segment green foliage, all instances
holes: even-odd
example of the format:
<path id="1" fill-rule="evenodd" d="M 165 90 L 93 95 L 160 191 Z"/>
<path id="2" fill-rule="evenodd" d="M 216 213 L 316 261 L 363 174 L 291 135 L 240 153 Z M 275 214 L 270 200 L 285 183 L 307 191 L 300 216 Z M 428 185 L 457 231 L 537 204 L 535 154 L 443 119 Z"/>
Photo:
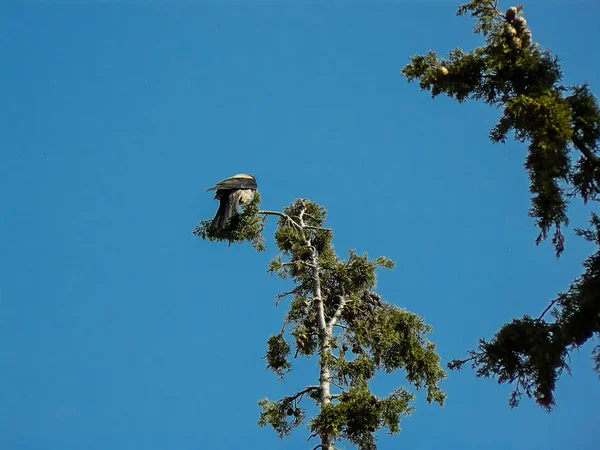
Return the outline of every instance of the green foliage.
<path id="1" fill-rule="evenodd" d="M 221 242 L 226 241 L 229 245 L 246 241 L 250 242 L 254 249 L 258 251 L 262 251 L 266 250 L 262 233 L 264 229 L 265 216 L 259 215 L 260 195 L 257 191 L 250 203 L 241 206 L 242 212 L 238 215 L 234 217 L 227 229 L 219 231 L 215 231 L 210 228 L 211 220 L 200 221 L 199 225 L 195 226 L 193 234 L 204 240 Z"/>
<path id="2" fill-rule="evenodd" d="M 565 87 L 559 84 L 562 74 L 556 57 L 532 42 L 531 33 L 522 17 L 522 6 L 517 7 L 519 12 L 516 18 L 510 21 L 498 9 L 496 1 L 474 0 L 458 8 L 458 15 L 470 14 L 476 19 L 475 32 L 484 34 L 487 44 L 465 53 L 460 47 L 449 52 L 448 59 L 438 58 L 435 51 L 410 57 L 411 62 L 402 69 L 409 82 L 418 80 L 421 89 L 431 91 L 432 97 L 444 94 L 461 102 L 471 99 L 481 100 L 504 110 L 499 122 L 489 133 L 493 142 L 506 142 L 508 133 L 514 131 L 516 139 L 529 142 L 529 152 L 525 165 L 531 181 L 532 205 L 530 213 L 540 231 L 536 243 L 546 240 L 553 228 L 552 242 L 558 257 L 564 250 L 564 238 L 561 229 L 569 224 L 567 215 L 568 193 L 564 186 L 569 187 L 586 201 L 597 198 L 600 187 L 600 161 L 595 153 L 598 149 L 600 114 L 596 100 L 586 86 Z M 569 153 L 573 148 L 584 154 L 576 165 L 571 164 Z"/>
<path id="3" fill-rule="evenodd" d="M 600 109 L 597 101 L 586 84 L 579 86 L 574 86 L 568 89 L 573 93 L 566 98 L 572 111 L 571 125 L 573 132 L 571 138 L 575 146 L 582 154 L 574 168 L 571 179 L 575 195 L 580 195 L 586 203 L 589 199 L 597 199 L 600 192 L 600 166 L 597 155 L 600 136 Z"/>
<path id="4" fill-rule="evenodd" d="M 322 408 L 321 413 L 310 421 L 310 431 L 319 435 L 324 431 L 330 434 L 336 439 L 340 438 L 345 439 L 362 450 L 372 450 L 376 449 L 374 433 L 377 429 L 385 427 L 392 433 L 400 433 L 400 417 L 409 415 L 415 409 L 409 405 L 415 398 L 405 388 L 398 389 L 385 399 L 379 399 L 365 387 L 353 387 L 339 396 L 337 404 L 329 404 Z"/>
<path id="5" fill-rule="evenodd" d="M 305 410 L 296 406 L 296 400 L 289 397 L 287 397 L 277 402 L 273 402 L 266 399 L 259 400 L 258 404 L 261 409 L 260 417 L 257 425 L 261 426 L 271 425 L 278 435 L 280 439 L 289 436 L 292 429 L 303 423 L 305 419 Z"/>
<path id="6" fill-rule="evenodd" d="M 522 6 L 502 14 L 494 0 L 474 0 L 458 7 L 458 15 L 470 14 L 475 20 L 475 32 L 485 36 L 485 45 L 468 52 L 458 48 L 449 52 L 448 59 L 439 58 L 434 51 L 411 57 L 411 62 L 402 70 L 409 82 L 418 80 L 421 89 L 431 91 L 432 97 L 443 94 L 462 102 L 469 99 L 480 100 L 504 110 L 488 137 L 494 142 L 505 142 L 512 131 L 516 139 L 528 143 L 528 153 L 525 164 L 530 180 L 530 190 L 533 195 L 530 213 L 540 231 L 536 244 L 547 238 L 554 227 L 552 241 L 558 257 L 564 250 L 564 237 L 560 228 L 569 224 L 567 212 L 568 197 L 579 196 L 584 202 L 600 200 L 600 160 L 598 156 L 600 133 L 600 111 L 597 100 L 585 84 L 568 87 L 561 85 L 562 73 L 556 57 L 533 42 L 531 33 L 522 15 Z M 470 351 L 470 359 L 452 361 L 448 367 L 457 370 L 470 360 L 480 377 L 495 377 L 501 383 L 514 383 L 515 387 L 509 403 L 516 407 L 524 393 L 548 410 L 555 404 L 554 392 L 558 378 L 564 370 L 570 370 L 567 361 L 571 351 L 600 333 L 600 250 L 584 261 L 585 272 L 572 284 L 567 292 L 559 295 L 539 318 L 523 317 L 503 326 L 489 342 L 481 338 L 477 351 Z M 600 219 L 592 213 L 592 230 L 575 230 L 577 234 L 600 246 Z M 595 348 L 593 355 L 596 370 L 600 372 L 600 347 Z M 580 154 L 576 164 L 571 162 L 574 150 Z M 552 307 L 552 321 L 543 317 Z"/>
<path id="7" fill-rule="evenodd" d="M 348 326 L 342 334 L 341 342 L 360 356 L 348 363 L 344 353 L 333 366 L 340 371 L 340 375 L 351 385 L 361 385 L 373 376 L 375 369 L 390 373 L 402 368 L 406 373 L 406 379 L 418 389 L 427 387 L 427 401 L 443 404 L 445 396 L 437 384 L 445 375 L 440 366 L 440 358 L 436 351 L 436 346 L 425 338 L 426 334 L 434 330 L 417 315 L 382 301 L 379 295 L 372 292 L 363 291 L 362 297 L 351 301 L 340 316 Z"/>
<path id="8" fill-rule="evenodd" d="M 291 364 L 287 359 L 290 352 L 290 346 L 280 333 L 279 335 L 271 335 L 267 342 L 268 349 L 265 357 L 267 361 L 267 367 L 273 371 L 282 379 L 285 373 L 291 371 Z"/>
<path id="9" fill-rule="evenodd" d="M 543 314 L 537 319 L 526 316 L 503 326 L 489 343 L 481 338 L 477 351 L 473 350 L 469 352 L 470 358 L 463 360 L 455 360 L 448 364 L 450 369 L 460 370 L 465 363 L 472 361 L 473 368 L 477 368 L 477 377 L 496 377 L 500 383 L 517 383 L 508 403 L 513 407 L 518 405 L 524 392 L 528 397 L 534 397 L 540 406 L 550 411 L 555 404 L 554 392 L 557 380 L 564 370 L 570 371 L 567 361 L 571 352 L 581 346 L 595 335 L 600 337 L 600 249 L 584 261 L 585 272 L 573 282 L 566 293 L 560 293 Z M 592 228 L 587 230 L 577 229 L 576 233 L 600 247 L 600 219 L 596 214 L 592 214 L 591 224 Z M 593 350 L 594 369 L 600 374 L 600 345 Z M 544 316 L 552 307 L 552 321 L 545 320 Z"/>
<path id="10" fill-rule="evenodd" d="M 475 33 L 482 33 L 484 36 L 488 34 L 493 30 L 494 20 L 497 15 L 501 14 L 497 7 L 497 1 L 488 0 L 482 1 L 474 0 L 466 4 L 460 5 L 457 11 L 457 15 L 460 16 L 468 13 L 475 18 L 475 24 L 474 29 Z"/>
<path id="11" fill-rule="evenodd" d="M 512 407 L 517 406 L 522 396 L 523 392 L 530 397 L 534 397 L 539 405 L 550 411 L 555 404 L 554 392 L 558 378 L 564 370 L 570 370 L 567 361 L 572 350 L 581 346 L 595 335 L 600 337 L 600 249 L 584 261 L 585 272 L 572 283 L 568 291 L 560 294 L 551 304 L 553 321 L 544 320 L 545 313 L 536 319 L 526 316 L 503 326 L 489 343 L 481 338 L 477 351 L 470 351 L 470 358 L 466 360 L 454 360 L 448 365 L 452 369 L 459 369 L 470 360 L 480 377 L 496 377 L 500 383 L 517 383 L 509 402 Z M 600 218 L 593 213 L 591 223 L 593 229 L 577 230 L 578 234 L 600 246 Z M 600 345 L 593 352 L 596 371 L 600 373 L 599 361 Z"/>
<path id="12" fill-rule="evenodd" d="M 377 268 L 394 268 L 393 261 L 385 257 L 370 259 L 367 254 L 360 255 L 350 249 L 347 259 L 342 260 L 335 254 L 332 244 L 333 232 L 324 227 L 326 215 L 325 208 L 301 198 L 285 208 L 279 219 L 274 241 L 281 252 L 269 262 L 268 272 L 293 283 L 293 289 L 277 296 L 277 304 L 285 297 L 290 297 L 289 309 L 285 315 L 284 324 L 291 346 L 284 342 L 284 333 L 269 338 L 266 358 L 268 367 L 281 377 L 292 368 L 287 358 L 293 345 L 295 352 L 294 357 L 318 355 L 318 363 L 321 368 L 320 384 L 278 401 L 261 400 L 260 426 L 271 425 L 280 437 L 287 436 L 291 429 L 301 423 L 285 413 L 293 400 L 294 409 L 305 393 L 320 406 L 320 412 L 308 422 L 313 436 L 321 436 L 323 441 L 345 439 L 363 449 L 375 449 L 374 432 L 385 426 L 391 433 L 400 432 L 400 419 L 412 411 L 413 396 L 404 387 L 393 392 L 387 397 L 379 399 L 370 392 L 369 383 L 380 369 L 389 373 L 400 369 L 405 372 L 407 382 L 418 390 L 426 389 L 428 402 L 444 403 L 445 395 L 438 383 L 445 377 L 436 348 L 425 336 L 433 330 L 420 317 L 386 302 L 375 292 Z M 333 385 L 340 392 L 327 397 L 324 383 Z M 323 370 L 329 375 L 324 379 Z"/>
<path id="13" fill-rule="evenodd" d="M 567 351 L 559 340 L 556 327 L 539 320 L 526 316 L 521 319 L 515 319 L 510 323 L 503 326 L 490 343 L 482 339 L 479 344 L 479 352 L 471 352 L 475 357 L 474 367 L 478 367 L 477 376 L 482 377 L 496 376 L 499 383 L 516 382 L 516 387 L 512 394 L 509 404 L 514 407 L 518 405 L 523 391 L 529 396 L 534 396 L 538 404 L 550 410 L 554 402 L 553 394 L 557 378 L 564 369 L 569 369 L 565 360 L 568 355 Z M 452 361 L 449 367 L 459 369 L 463 361 Z"/>

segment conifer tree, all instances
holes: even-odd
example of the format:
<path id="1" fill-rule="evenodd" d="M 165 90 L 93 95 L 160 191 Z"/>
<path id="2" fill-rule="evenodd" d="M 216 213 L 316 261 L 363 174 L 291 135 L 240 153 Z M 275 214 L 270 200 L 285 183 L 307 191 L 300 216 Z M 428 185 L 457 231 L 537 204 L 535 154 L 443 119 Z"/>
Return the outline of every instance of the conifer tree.
<path id="1" fill-rule="evenodd" d="M 210 221 L 203 221 L 193 230 L 196 236 L 210 241 L 249 242 L 259 251 L 266 250 L 262 233 L 267 215 L 278 217 L 278 224 L 274 239 L 279 253 L 269 263 L 268 272 L 293 283 L 291 289 L 276 296 L 276 304 L 289 301 L 289 309 L 285 315 L 281 329 L 268 338 L 265 358 L 268 368 L 282 380 L 292 367 L 292 361 L 298 357 L 316 356 L 314 379 L 319 383 L 299 386 L 298 390 L 278 400 L 263 399 L 258 402 L 261 410 L 258 422 L 260 426 L 270 425 L 280 438 L 289 436 L 292 430 L 305 422 L 308 409 L 313 402 L 319 411 L 308 420 L 309 438 L 318 439 L 314 449 L 333 450 L 337 441 L 346 440 L 362 450 L 376 449 L 375 431 L 385 427 L 390 433 L 399 433 L 401 418 L 412 413 L 414 394 L 402 385 L 385 397 L 378 397 L 371 392 L 370 384 L 378 371 L 391 372 L 402 369 L 407 382 L 417 390 L 425 389 L 427 401 L 444 404 L 445 394 L 438 385 L 445 376 L 436 347 L 425 335 L 433 329 L 418 316 L 383 300 L 375 291 L 377 268 L 393 269 L 394 263 L 384 256 L 370 259 L 367 254 L 360 255 L 351 250 L 344 261 L 337 256 L 332 245 L 333 231 L 325 227 L 326 211 L 322 206 L 305 199 L 296 200 L 281 212 L 259 210 L 260 197 L 258 193 L 226 231 L 216 233 L 210 230 Z"/>
<path id="2" fill-rule="evenodd" d="M 430 91 L 433 97 L 443 94 L 462 102 L 469 100 L 479 100 L 502 110 L 502 115 L 488 135 L 492 142 L 506 142 L 511 131 L 517 140 L 528 143 L 528 154 L 524 165 L 529 175 L 532 206 L 530 212 L 539 230 L 537 245 L 550 236 L 558 258 L 564 250 L 565 242 L 563 227 L 569 224 L 567 210 L 569 198 L 579 198 L 585 203 L 598 201 L 600 190 L 600 161 L 598 144 L 600 136 L 600 113 L 597 100 L 586 84 L 567 86 L 561 85 L 562 73 L 557 57 L 534 42 L 528 22 L 524 18 L 522 5 L 508 8 L 503 14 L 495 0 L 473 0 L 458 7 L 457 15 L 471 14 L 475 21 L 474 31 L 484 37 L 485 45 L 468 51 L 457 48 L 450 51 L 447 58 L 440 58 L 435 51 L 413 56 L 402 72 L 409 82 L 418 81 L 421 89 Z M 559 375 L 569 368 L 567 361 L 570 353 L 600 332 L 600 249 L 584 261 L 584 271 L 564 293 L 559 293 L 538 317 L 525 316 L 503 326 L 490 341 L 480 339 L 478 349 L 470 351 L 467 359 L 453 361 L 447 366 L 457 370 L 470 361 L 480 377 L 495 377 L 501 383 L 511 383 L 515 387 L 509 402 L 514 408 L 524 394 L 534 398 L 541 407 L 550 410 L 555 403 L 554 392 Z M 591 229 L 575 229 L 576 234 L 600 246 L 600 217 L 595 213 L 591 213 Z M 600 373 L 600 345 L 593 350 L 594 369 Z"/>

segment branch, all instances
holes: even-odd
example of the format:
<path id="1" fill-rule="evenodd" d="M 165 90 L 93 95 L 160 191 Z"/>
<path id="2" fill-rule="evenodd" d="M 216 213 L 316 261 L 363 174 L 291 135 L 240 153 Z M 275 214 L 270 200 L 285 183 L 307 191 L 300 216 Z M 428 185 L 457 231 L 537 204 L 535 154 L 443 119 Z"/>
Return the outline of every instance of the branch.
<path id="1" fill-rule="evenodd" d="M 256 214 L 268 215 L 272 215 L 280 217 L 291 223 L 298 228 L 301 228 L 299 224 L 292 219 L 291 217 L 284 213 L 276 211 L 265 210 L 261 210 Z"/>
<path id="2" fill-rule="evenodd" d="M 288 396 L 284 397 L 283 401 L 286 402 L 290 402 L 297 399 L 297 398 L 301 397 L 305 394 L 312 391 L 316 391 L 320 390 L 320 386 L 307 386 L 306 388 L 301 391 L 297 392 L 291 396 Z"/>
<path id="3" fill-rule="evenodd" d="M 587 159 L 596 164 L 600 164 L 600 158 L 596 155 L 578 139 L 574 138 L 572 140 L 574 145 Z"/>
<path id="4" fill-rule="evenodd" d="M 302 228 L 328 231 L 332 232 L 334 230 L 330 228 L 317 227 L 304 224 L 300 225 L 294 221 L 291 217 L 284 213 L 277 211 L 264 210 L 260 210 L 257 214 L 265 215 L 271 215 L 280 217 L 290 222 L 298 228 Z"/>
<path id="5" fill-rule="evenodd" d="M 498 2 L 496 1 L 494 1 L 493 5 L 492 5 L 495 10 L 499 16 L 505 19 L 506 19 L 505 15 L 499 10 L 498 6 Z"/>
<path id="6" fill-rule="evenodd" d="M 545 314 L 549 311 L 558 300 L 558 298 L 550 302 L 550 303 L 540 315 L 538 318 L 538 320 L 541 320 Z"/>
<path id="7" fill-rule="evenodd" d="M 315 448 L 314 446 L 312 450 L 315 450 L 321 448 L 323 449 L 324 448 L 323 444 L 319 444 L 315 446 Z"/>
<path id="8" fill-rule="evenodd" d="M 336 324 L 342 313 L 346 302 L 345 296 L 339 296 L 340 302 L 334 314 L 331 318 L 328 324 L 328 327 L 332 327 Z"/>
<path id="9" fill-rule="evenodd" d="M 300 212 L 299 219 L 300 223 L 302 226 L 303 228 L 305 225 L 304 220 L 304 216 L 306 213 L 306 209 L 304 201 L 301 202 L 303 207 Z"/>
<path id="10" fill-rule="evenodd" d="M 480 353 L 469 358 L 462 360 L 457 360 L 456 362 L 462 365 L 477 358 L 477 356 L 480 356 Z"/>
<path id="11" fill-rule="evenodd" d="M 321 287 L 321 283 L 319 273 L 319 265 L 317 251 L 312 242 L 311 238 L 309 236 L 305 242 L 311 253 L 311 259 L 310 263 L 314 268 L 312 276 L 313 280 L 313 301 L 318 299 L 318 322 L 322 332 L 325 333 L 327 328 L 327 323 L 325 319 L 325 314 L 323 301 Z M 302 228 L 306 227 L 303 217 L 305 213 L 305 208 L 302 209 L 299 216 L 300 224 Z"/>
<path id="12" fill-rule="evenodd" d="M 257 214 L 268 215 L 273 215 L 288 219 L 290 217 L 285 214 L 281 212 L 275 211 L 263 210 L 259 210 Z"/>
<path id="13" fill-rule="evenodd" d="M 276 295 L 275 299 L 276 305 L 277 307 L 280 302 L 281 299 L 289 295 L 295 294 L 300 290 L 299 287 L 296 287 L 296 288 L 290 291 L 284 292 Z"/>
<path id="14" fill-rule="evenodd" d="M 339 389 L 343 392 L 345 392 L 344 388 L 343 388 L 333 381 L 332 382 L 333 377 L 329 379 L 329 382 Z M 331 395 L 330 396 L 331 398 Z"/>
<path id="15" fill-rule="evenodd" d="M 332 228 L 316 227 L 317 226 L 304 225 L 304 228 L 308 229 L 321 230 L 328 231 L 332 232 L 333 230 Z"/>

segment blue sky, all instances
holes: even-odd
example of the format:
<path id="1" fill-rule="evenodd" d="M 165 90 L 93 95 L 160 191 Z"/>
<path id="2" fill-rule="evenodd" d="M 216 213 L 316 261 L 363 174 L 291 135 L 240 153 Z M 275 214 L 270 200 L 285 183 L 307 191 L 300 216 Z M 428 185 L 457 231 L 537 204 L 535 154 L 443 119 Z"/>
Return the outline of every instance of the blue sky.
<path id="1" fill-rule="evenodd" d="M 190 234 L 198 220 L 211 218 L 218 206 L 203 189 L 239 171 L 255 174 L 266 209 L 279 209 L 303 196 L 326 206 L 339 255 L 351 248 L 395 259 L 398 268 L 381 274 L 379 291 L 387 300 L 426 317 L 445 363 L 472 348 L 480 337 L 490 337 L 502 323 L 525 313 L 536 315 L 581 272 L 580 262 L 594 249 L 569 233 L 565 255 L 557 262 L 549 245 L 534 246 L 536 231 L 530 218 L 523 144 L 492 145 L 486 137 L 499 112 L 477 103 L 457 104 L 445 98 L 432 99 L 398 74 L 411 54 L 478 46 L 470 19 L 455 17 L 456 1 L 365 1 L 343 2 L 257 1 L 6 1 L 0 20 L 0 124 L 0 424 L 0 448 L 10 450 L 163 450 L 260 448 L 265 449 L 308 449 L 305 429 L 281 443 L 269 428 L 257 429 L 258 398 L 277 398 L 313 382 L 318 375 L 312 361 L 301 364 L 284 384 L 264 369 L 265 340 L 279 328 L 285 308 L 274 308 L 274 295 L 290 286 L 264 272 L 275 247 L 258 255 L 247 245 L 229 247 L 199 240 Z M 382 434 L 380 449 L 592 449 L 600 410 L 600 392 L 588 345 L 572 359 L 573 376 L 560 379 L 555 412 L 547 414 L 527 400 L 515 411 L 506 406 L 511 387 L 476 379 L 472 371 L 452 372 L 443 384 L 449 396 L 444 409 L 418 400 L 415 414 L 403 422 L 403 433 L 391 439 Z M 563 1 L 527 1 L 527 17 L 535 39 L 560 55 L 567 83 L 587 81 L 598 92 L 599 5 L 592 1 Z M 405 382 L 401 372 L 378 380 L 373 387 L 381 396 Z M 576 202 L 571 210 L 574 227 L 586 225 L 587 210 Z M 270 222 L 266 237 L 269 244 L 275 225 Z"/>

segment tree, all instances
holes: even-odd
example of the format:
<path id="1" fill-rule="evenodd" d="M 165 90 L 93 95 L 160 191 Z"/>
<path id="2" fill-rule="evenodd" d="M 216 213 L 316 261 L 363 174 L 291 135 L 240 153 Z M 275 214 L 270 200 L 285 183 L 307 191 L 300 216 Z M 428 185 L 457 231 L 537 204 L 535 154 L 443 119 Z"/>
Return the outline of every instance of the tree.
<path id="1" fill-rule="evenodd" d="M 392 372 L 403 368 L 407 381 L 417 389 L 426 389 L 426 401 L 444 404 L 445 395 L 438 383 L 445 377 L 435 345 L 425 335 L 432 330 L 420 317 L 385 301 L 374 290 L 376 286 L 376 269 L 381 268 L 393 269 L 394 263 L 386 257 L 371 259 L 352 250 L 344 261 L 337 257 L 332 246 L 333 230 L 324 227 L 326 216 L 324 208 L 308 200 L 298 199 L 281 212 L 259 210 L 259 194 L 247 205 L 229 229 L 215 234 L 209 227 L 210 221 L 204 221 L 193 231 L 197 236 L 210 241 L 251 242 L 258 251 L 265 249 L 262 233 L 266 216 L 278 216 L 278 225 L 274 238 L 279 254 L 269 262 L 268 273 L 292 281 L 293 288 L 276 296 L 276 305 L 285 298 L 291 299 L 281 330 L 267 339 L 266 366 L 282 380 L 292 367 L 292 358 L 318 356 L 318 385 L 308 385 L 285 397 L 275 401 L 264 398 L 258 402 L 261 409 L 258 425 L 270 425 L 281 439 L 305 421 L 307 409 L 304 400 L 311 399 L 319 409 L 318 413 L 307 422 L 311 438 L 320 438 L 320 443 L 313 448 L 333 450 L 336 441 L 344 439 L 364 450 L 376 449 L 375 431 L 386 427 L 391 434 L 400 432 L 400 419 L 412 412 L 414 395 L 405 387 L 400 387 L 382 399 L 371 392 L 370 383 L 378 371 Z"/>
<path id="2" fill-rule="evenodd" d="M 565 239 L 561 229 L 569 223 L 567 208 L 569 198 L 581 198 L 584 203 L 600 201 L 600 159 L 598 155 L 600 132 L 600 113 L 596 99 L 586 84 L 567 86 L 561 84 L 562 73 L 557 57 L 533 42 L 531 32 L 523 15 L 523 6 L 511 7 L 503 14 L 495 0 L 473 0 L 458 7 L 457 15 L 470 14 L 475 20 L 474 31 L 485 38 L 485 45 L 467 52 L 459 48 L 450 51 L 447 58 L 439 58 L 435 51 L 413 56 L 401 73 L 411 82 L 417 80 L 422 90 L 430 90 L 432 97 L 443 94 L 462 102 L 473 98 L 503 109 L 501 117 L 489 134 L 491 141 L 505 143 L 511 130 L 517 140 L 528 143 L 528 155 L 524 165 L 529 175 L 532 206 L 529 215 L 533 217 L 540 232 L 536 240 L 538 245 L 552 233 L 552 241 L 557 257 L 564 251 Z M 560 293 L 536 319 L 526 315 L 504 325 L 490 341 L 481 338 L 477 350 L 471 350 L 467 359 L 455 360 L 448 364 L 449 369 L 458 369 L 470 361 L 480 377 L 495 377 L 501 383 L 512 383 L 515 387 L 509 402 L 512 407 L 518 405 L 523 393 L 534 398 L 540 406 L 548 410 L 555 404 L 554 393 L 557 381 L 562 372 L 569 369 L 567 362 L 570 353 L 600 332 L 600 249 L 584 261 L 585 272 L 574 281 L 565 293 Z M 575 233 L 600 246 L 600 217 L 592 212 L 589 230 L 576 229 Z M 600 373 L 600 345 L 593 350 L 594 369 Z"/>

